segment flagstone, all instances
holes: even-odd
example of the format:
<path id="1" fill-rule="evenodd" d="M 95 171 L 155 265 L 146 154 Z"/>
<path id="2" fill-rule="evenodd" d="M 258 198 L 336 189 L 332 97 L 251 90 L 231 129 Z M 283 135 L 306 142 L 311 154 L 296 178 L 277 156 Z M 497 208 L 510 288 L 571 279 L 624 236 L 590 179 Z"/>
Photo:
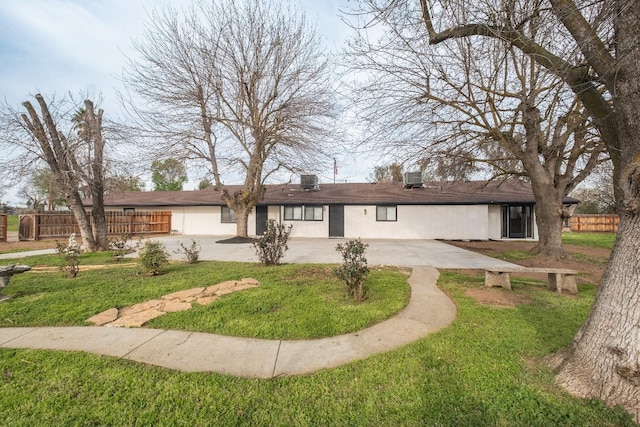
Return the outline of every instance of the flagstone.
<path id="1" fill-rule="evenodd" d="M 176 292 L 162 296 L 161 299 L 154 299 L 119 309 L 113 308 L 106 310 L 91 317 L 87 321 L 99 326 L 126 327 L 140 327 L 150 320 L 166 313 L 184 311 L 192 308 L 192 301 L 202 305 L 207 305 L 219 299 L 221 295 L 259 286 L 259 282 L 252 278 L 244 278 L 238 281 L 233 280 L 222 282 L 214 286 L 193 288 Z"/>
<path id="2" fill-rule="evenodd" d="M 166 313 L 173 312 L 178 312 L 187 310 L 193 307 L 190 302 L 174 301 L 166 301 L 160 308 L 160 310 Z"/>
<path id="3" fill-rule="evenodd" d="M 114 321 L 107 324 L 104 326 L 134 327 L 140 327 L 150 320 L 165 314 L 166 312 L 155 309 L 149 309 L 147 310 L 138 312 L 130 314 L 120 317 Z"/>
<path id="4" fill-rule="evenodd" d="M 117 319 L 119 311 L 117 308 L 110 308 L 87 319 L 87 322 L 93 323 L 97 326 L 101 326 L 105 324 L 109 323 Z"/>
<path id="5" fill-rule="evenodd" d="M 151 309 L 157 309 L 163 302 L 162 300 L 154 299 L 155 300 L 150 300 L 127 307 L 120 309 L 119 316 L 120 317 Z"/>
<path id="6" fill-rule="evenodd" d="M 189 299 L 193 300 L 198 294 L 202 293 L 206 289 L 203 287 L 198 287 L 200 288 L 195 288 L 179 291 L 169 294 L 163 296 L 162 299 L 169 300 L 177 300 L 181 301 L 184 300 Z"/>

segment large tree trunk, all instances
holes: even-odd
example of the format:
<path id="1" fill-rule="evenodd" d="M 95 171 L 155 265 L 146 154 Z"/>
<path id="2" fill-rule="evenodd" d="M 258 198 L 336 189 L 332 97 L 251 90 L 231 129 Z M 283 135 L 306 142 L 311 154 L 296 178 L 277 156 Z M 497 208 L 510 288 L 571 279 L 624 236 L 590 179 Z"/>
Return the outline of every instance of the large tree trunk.
<path id="1" fill-rule="evenodd" d="M 635 415 L 636 420 L 640 420 L 640 306 L 638 302 L 640 298 L 640 216 L 636 214 L 626 214 L 622 216 L 616 244 L 596 296 L 596 301 L 587 320 L 575 337 L 573 345 L 568 356 L 558 370 L 557 381 L 572 393 L 585 398 L 599 398 L 611 405 L 620 404 Z"/>
<path id="2" fill-rule="evenodd" d="M 248 237 L 248 217 L 252 207 L 242 206 L 237 206 L 234 210 L 236 217 L 236 224 L 237 228 L 236 233 L 238 237 Z"/>
<path id="3" fill-rule="evenodd" d="M 92 198 L 93 204 L 92 212 L 91 212 L 93 220 L 93 226 L 92 230 L 97 250 L 108 250 L 107 227 L 106 217 L 105 215 L 103 190 L 94 193 Z"/>
<path id="4" fill-rule="evenodd" d="M 541 203 L 539 199 L 535 206 L 536 220 L 538 228 L 538 242 L 532 253 L 539 255 L 548 256 L 558 259 L 568 258 L 570 254 L 562 247 L 562 224 L 563 220 L 562 211 L 562 206 L 555 203 Z"/>
<path id="5" fill-rule="evenodd" d="M 97 249 L 97 245 L 93 235 L 91 223 L 88 215 L 82 203 L 80 195 L 76 192 L 75 194 L 67 194 L 67 201 L 72 210 L 73 213 L 80 230 L 81 237 L 83 242 L 83 250 L 89 252 L 95 252 Z"/>
<path id="6" fill-rule="evenodd" d="M 640 70 L 637 65 L 640 61 L 640 39 L 637 26 L 640 13 L 640 3 L 634 0 L 616 2 L 623 13 L 616 14 L 617 33 L 616 56 L 620 65 L 615 75 L 616 90 L 613 99 L 618 140 L 618 144 L 610 141 L 609 150 L 614 164 L 616 181 L 616 195 L 621 217 L 616 243 L 599 287 L 593 307 L 586 322 L 576 335 L 572 348 L 558 371 L 557 380 L 571 392 L 580 396 L 600 398 L 610 405 L 622 405 L 635 416 L 636 421 L 640 421 L 640 110 L 636 104 L 640 94 Z"/>
<path id="7" fill-rule="evenodd" d="M 90 159 L 89 166 L 91 172 L 86 179 L 89 185 L 93 202 L 92 218 L 93 216 L 93 235 L 98 250 L 108 250 L 107 227 L 104 205 L 104 151 L 105 141 L 102 134 L 102 125 L 103 109 L 98 109 L 97 115 L 92 101 L 86 100 L 85 105 L 84 123 L 85 127 L 85 136 L 89 150 L 93 149 L 93 158 Z"/>
<path id="8" fill-rule="evenodd" d="M 538 244 L 532 251 L 534 254 L 552 257 L 556 259 L 567 258 L 571 256 L 564 249 L 562 245 L 563 197 L 564 199 L 564 192 L 559 191 L 552 185 L 545 186 L 533 182 L 532 185 L 536 201 L 535 210 L 538 233 Z"/>

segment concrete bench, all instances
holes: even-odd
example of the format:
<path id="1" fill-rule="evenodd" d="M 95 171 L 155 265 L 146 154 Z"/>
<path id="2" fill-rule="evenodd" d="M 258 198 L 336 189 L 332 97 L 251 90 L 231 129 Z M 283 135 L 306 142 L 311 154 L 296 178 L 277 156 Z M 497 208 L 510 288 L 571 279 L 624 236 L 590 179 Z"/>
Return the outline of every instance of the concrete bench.
<path id="1" fill-rule="evenodd" d="M 548 275 L 548 289 L 560 293 L 564 290 L 569 293 L 573 294 L 577 294 L 576 276 L 578 272 L 574 270 L 567 269 L 547 268 L 508 267 L 502 268 L 485 269 L 485 287 L 501 287 L 507 289 L 511 289 L 510 276 L 511 273 L 540 273 Z"/>

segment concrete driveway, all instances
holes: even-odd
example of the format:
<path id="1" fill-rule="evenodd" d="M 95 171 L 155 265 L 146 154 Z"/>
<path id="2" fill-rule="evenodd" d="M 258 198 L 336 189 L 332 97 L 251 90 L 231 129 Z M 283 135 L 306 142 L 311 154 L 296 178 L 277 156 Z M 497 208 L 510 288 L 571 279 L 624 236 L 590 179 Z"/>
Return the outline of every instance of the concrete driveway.
<path id="1" fill-rule="evenodd" d="M 513 264 L 469 251 L 436 240 L 408 240 L 364 239 L 363 242 L 369 245 L 366 255 L 369 265 L 390 265 L 411 267 L 418 266 L 428 266 L 440 269 L 482 269 L 496 267 L 515 266 Z M 258 259 L 251 244 L 220 244 L 215 242 L 232 236 L 191 236 L 175 235 L 153 238 L 165 244 L 173 259 L 184 259 L 180 247 L 181 242 L 189 248 L 192 239 L 201 245 L 200 259 L 205 260 L 238 261 L 257 262 Z M 287 263 L 337 263 L 341 261 L 339 253 L 335 249 L 337 244 L 346 242 L 346 239 L 332 239 L 292 238 L 289 243 L 289 248 L 282 262 Z"/>

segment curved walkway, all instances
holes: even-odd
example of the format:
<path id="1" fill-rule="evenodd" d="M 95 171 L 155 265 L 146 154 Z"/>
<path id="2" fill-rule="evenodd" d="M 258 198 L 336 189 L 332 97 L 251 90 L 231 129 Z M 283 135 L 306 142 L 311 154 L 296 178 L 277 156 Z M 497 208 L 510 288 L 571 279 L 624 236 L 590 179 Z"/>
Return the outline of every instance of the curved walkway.
<path id="1" fill-rule="evenodd" d="M 436 285 L 439 272 L 432 267 L 414 267 L 408 281 L 411 287 L 411 298 L 407 307 L 396 316 L 373 326 L 353 333 L 320 339 L 292 341 L 286 340 L 268 340 L 232 337 L 203 333 L 141 328 L 67 327 L 0 328 L 0 347 L 78 351 L 107 355 L 182 371 L 211 371 L 240 377 L 265 378 L 306 373 L 337 366 L 405 345 L 447 326 L 456 318 L 456 306 Z"/>

